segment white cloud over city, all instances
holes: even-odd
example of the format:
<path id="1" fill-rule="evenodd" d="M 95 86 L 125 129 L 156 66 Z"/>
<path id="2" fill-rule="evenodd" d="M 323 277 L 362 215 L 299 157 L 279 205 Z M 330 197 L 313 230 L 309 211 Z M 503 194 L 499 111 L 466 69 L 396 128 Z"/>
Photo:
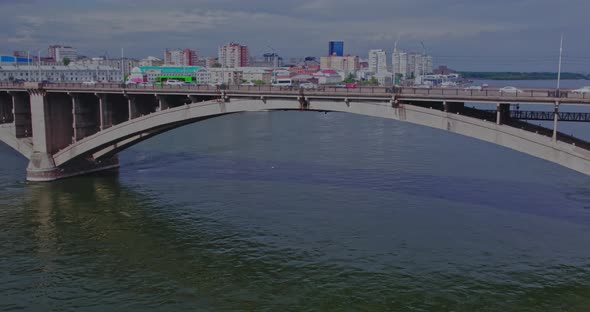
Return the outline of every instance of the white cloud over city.
<path id="1" fill-rule="evenodd" d="M 566 54 L 572 57 L 565 70 L 578 71 L 590 70 L 590 59 L 586 64 L 583 57 L 590 54 L 590 44 L 585 38 L 589 24 L 586 15 L 590 10 L 590 1 L 568 0 L 558 2 L 551 0 L 498 0 L 494 1 L 466 0 L 435 1 L 431 0 L 305 0 L 297 1 L 241 0 L 130 0 L 126 1 L 104 0 L 91 1 L 55 0 L 0 0 L 0 53 L 9 53 L 13 50 L 45 50 L 50 43 L 75 45 L 83 54 L 117 53 L 122 46 L 130 56 L 142 57 L 149 55 L 161 56 L 164 49 L 186 47 L 195 49 L 202 55 L 215 55 L 218 46 L 229 41 L 236 41 L 250 46 L 252 54 L 262 54 L 271 46 L 284 56 L 319 56 L 327 53 L 327 41 L 334 39 L 344 40 L 346 53 L 365 56 L 369 48 L 393 49 L 395 39 L 400 38 L 399 47 L 409 50 L 420 50 L 420 42 L 424 42 L 437 63 L 445 63 L 457 67 L 494 67 L 504 69 L 514 67 L 518 70 L 549 70 L 554 66 L 550 57 L 557 54 L 559 35 L 564 32 L 566 39 Z"/>

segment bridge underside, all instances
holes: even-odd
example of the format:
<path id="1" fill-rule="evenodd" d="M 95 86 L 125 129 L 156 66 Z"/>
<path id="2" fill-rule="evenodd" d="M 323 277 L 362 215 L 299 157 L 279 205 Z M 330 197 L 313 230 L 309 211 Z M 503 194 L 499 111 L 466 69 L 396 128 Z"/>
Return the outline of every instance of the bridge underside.
<path id="1" fill-rule="evenodd" d="M 70 176 L 104 170 L 112 170 L 118 167 L 117 153 L 153 136 L 184 125 L 228 114 L 244 112 L 283 110 L 298 110 L 342 112 L 403 121 L 439 129 L 471 137 L 506 147 L 559 164 L 568 168 L 590 175 L 590 143 L 515 119 L 509 109 L 509 105 L 499 104 L 497 111 L 488 111 L 469 108 L 459 102 L 407 102 L 354 100 L 312 99 L 301 97 L 288 97 L 268 99 L 259 97 L 225 98 L 201 97 L 177 95 L 159 96 L 155 95 L 127 96 L 120 94 L 107 94 L 97 95 L 86 93 L 75 94 L 15 93 L 0 93 L 0 139 L 31 160 L 26 174 L 29 181 L 50 181 Z M 43 133 L 47 128 L 46 137 L 36 137 L 32 133 Z"/>

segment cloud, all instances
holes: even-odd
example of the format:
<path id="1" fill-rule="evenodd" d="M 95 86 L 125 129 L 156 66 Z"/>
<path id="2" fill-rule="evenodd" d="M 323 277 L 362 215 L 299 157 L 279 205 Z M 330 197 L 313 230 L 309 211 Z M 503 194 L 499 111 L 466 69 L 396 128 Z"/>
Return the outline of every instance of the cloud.
<path id="1" fill-rule="evenodd" d="M 0 38 L 0 51 L 45 47 L 52 43 L 72 44 L 88 54 L 106 50 L 117 51 L 121 46 L 134 56 L 160 55 L 164 48 L 188 47 L 196 49 L 201 55 L 215 55 L 218 46 L 228 41 L 238 41 L 249 45 L 253 54 L 264 53 L 269 45 L 285 56 L 322 55 L 326 53 L 327 40 L 344 39 L 347 53 L 365 55 L 370 48 L 392 49 L 394 40 L 401 36 L 400 47 L 407 49 L 417 49 L 423 40 L 431 53 L 442 55 L 482 54 L 515 55 L 553 54 L 554 40 L 563 31 L 568 38 L 585 36 L 587 25 L 585 14 L 590 8 L 590 1 L 571 0 L 557 4 L 551 0 L 497 0 L 493 1 L 473 0 L 310 0 L 288 1 L 252 0 L 108 0 L 86 1 L 63 0 L 41 1 L 14 1 L 0 0 L 0 26 L 4 30 Z M 589 54 L 590 44 L 580 40 L 571 44 L 577 55 Z"/>

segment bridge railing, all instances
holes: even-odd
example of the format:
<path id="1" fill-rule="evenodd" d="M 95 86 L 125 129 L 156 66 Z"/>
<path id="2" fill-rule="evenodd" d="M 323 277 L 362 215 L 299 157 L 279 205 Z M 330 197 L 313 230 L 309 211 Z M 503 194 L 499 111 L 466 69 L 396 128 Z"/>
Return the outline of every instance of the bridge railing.
<path id="1" fill-rule="evenodd" d="M 254 86 L 234 85 L 219 86 L 202 84 L 198 85 L 148 85 L 126 84 L 118 82 L 98 83 L 66 82 L 58 83 L 41 83 L 42 87 L 48 90 L 91 90 L 114 91 L 135 90 L 156 91 L 161 90 L 219 92 L 223 91 L 251 93 L 267 93 L 298 94 L 302 92 L 306 94 L 315 94 L 322 93 L 328 95 L 376 95 L 383 96 L 389 94 L 434 97 L 438 96 L 464 98 L 495 98 L 499 97 L 522 98 L 560 98 L 590 100 L 590 93 L 576 92 L 570 90 L 540 89 L 525 89 L 514 92 L 508 92 L 495 88 L 486 88 L 481 90 L 465 88 L 430 88 L 408 87 L 384 87 L 362 86 L 352 88 L 324 85 L 309 89 L 300 89 L 296 87 L 263 85 Z M 26 88 L 23 82 L 0 81 L 0 88 Z"/>
<path id="2" fill-rule="evenodd" d="M 557 92 L 545 89 L 529 89 L 514 91 L 505 91 L 495 88 L 484 89 L 480 90 L 474 89 L 448 88 L 424 88 L 404 87 L 402 88 L 395 88 L 403 95 L 414 95 L 437 96 L 446 96 L 469 97 L 519 97 L 526 98 L 545 97 L 556 97 L 556 93 Z M 562 91 L 562 95 L 569 93 L 566 91 Z"/>
<path id="3" fill-rule="evenodd" d="M 570 90 L 561 90 L 557 91 L 554 89 L 525 89 L 517 91 L 506 91 L 496 88 L 488 88 L 480 90 L 465 88 L 467 89 L 455 88 L 427 88 L 403 87 L 401 88 L 395 88 L 397 93 L 404 95 L 444 96 L 469 97 L 505 97 L 528 98 L 557 98 L 580 99 L 590 99 L 590 92 L 583 93 Z"/>

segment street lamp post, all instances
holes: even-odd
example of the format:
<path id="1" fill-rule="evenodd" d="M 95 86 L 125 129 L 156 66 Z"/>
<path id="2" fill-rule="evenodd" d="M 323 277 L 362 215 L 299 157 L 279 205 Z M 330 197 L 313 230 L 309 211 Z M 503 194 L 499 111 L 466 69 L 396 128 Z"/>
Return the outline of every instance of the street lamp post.
<path id="1" fill-rule="evenodd" d="M 422 48 L 423 48 L 422 65 L 421 82 L 421 84 L 424 84 L 425 66 L 426 58 L 426 51 L 425 46 L 423 42 L 421 42 Z"/>
<path id="2" fill-rule="evenodd" d="M 41 50 L 38 50 L 38 79 L 40 83 L 42 81 L 41 76 Z"/>
<path id="3" fill-rule="evenodd" d="M 271 49 L 272 53 L 272 68 L 271 83 L 276 83 L 276 80 L 275 67 L 278 66 L 277 62 L 278 56 L 275 50 L 272 46 L 268 45 L 266 46 Z"/>

